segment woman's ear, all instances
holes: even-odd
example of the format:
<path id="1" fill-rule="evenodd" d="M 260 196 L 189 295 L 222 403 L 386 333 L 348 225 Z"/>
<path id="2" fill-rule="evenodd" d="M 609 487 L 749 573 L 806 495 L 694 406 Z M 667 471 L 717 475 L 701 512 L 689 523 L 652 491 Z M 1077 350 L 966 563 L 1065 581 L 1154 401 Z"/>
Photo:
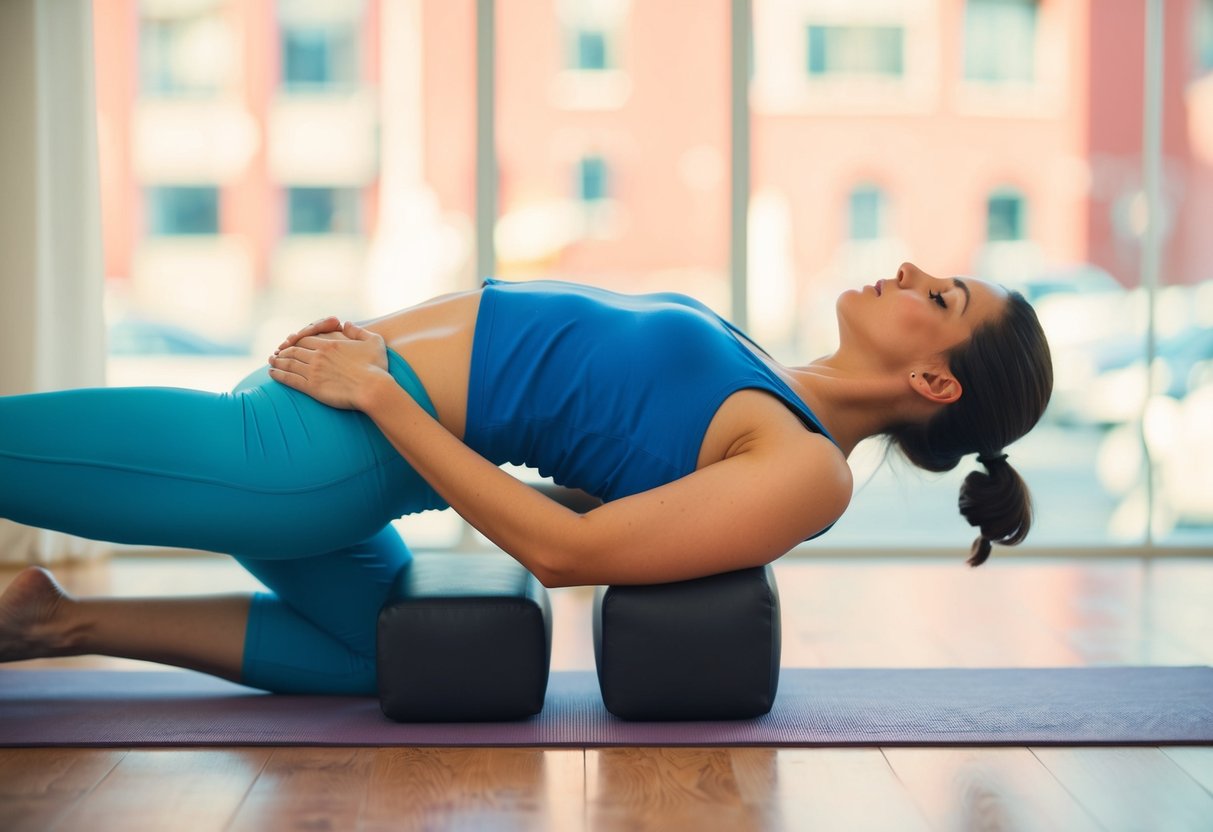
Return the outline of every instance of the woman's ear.
<path id="1" fill-rule="evenodd" d="M 930 368 L 920 372 L 913 373 L 910 381 L 912 389 L 920 395 L 932 402 L 938 404 L 950 404 L 959 399 L 962 393 L 962 388 L 959 382 L 944 366 Z"/>

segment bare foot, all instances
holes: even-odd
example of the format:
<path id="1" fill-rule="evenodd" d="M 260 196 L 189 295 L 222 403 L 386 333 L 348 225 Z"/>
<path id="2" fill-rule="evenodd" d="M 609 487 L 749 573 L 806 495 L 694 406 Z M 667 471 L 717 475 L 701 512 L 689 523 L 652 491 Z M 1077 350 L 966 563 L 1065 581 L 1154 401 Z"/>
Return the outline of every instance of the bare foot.
<path id="1" fill-rule="evenodd" d="M 14 661 L 44 657 L 57 654 L 60 648 L 54 625 L 64 607 L 73 600 L 46 569 L 32 565 L 19 573 L 0 597 L 0 662 Z"/>

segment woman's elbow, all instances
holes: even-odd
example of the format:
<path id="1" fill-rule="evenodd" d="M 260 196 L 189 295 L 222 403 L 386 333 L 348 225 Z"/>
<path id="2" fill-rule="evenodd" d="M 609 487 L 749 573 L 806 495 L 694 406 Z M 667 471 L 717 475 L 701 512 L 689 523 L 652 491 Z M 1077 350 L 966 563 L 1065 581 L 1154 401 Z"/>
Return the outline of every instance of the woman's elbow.
<path id="1" fill-rule="evenodd" d="M 545 587 L 550 589 L 580 585 L 583 581 L 579 579 L 576 561 L 566 552 L 557 552 L 536 558 L 525 565 L 534 577 Z"/>
<path id="2" fill-rule="evenodd" d="M 585 543 L 585 515 L 577 515 L 575 522 L 578 527 L 558 542 L 533 553 L 523 562 L 530 572 L 547 588 L 556 588 L 585 585 L 590 582 L 587 567 L 595 561 L 587 553 Z"/>
<path id="3" fill-rule="evenodd" d="M 539 561 L 533 560 L 522 563 L 528 571 L 546 588 L 551 589 L 580 585 L 582 583 L 568 566 L 546 560 Z"/>

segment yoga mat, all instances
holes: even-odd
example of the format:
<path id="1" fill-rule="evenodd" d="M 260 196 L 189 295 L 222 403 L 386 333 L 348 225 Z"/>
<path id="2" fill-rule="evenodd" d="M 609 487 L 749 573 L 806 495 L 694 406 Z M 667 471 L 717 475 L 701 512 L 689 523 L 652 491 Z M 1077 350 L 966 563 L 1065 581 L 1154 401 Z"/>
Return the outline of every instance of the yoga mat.
<path id="1" fill-rule="evenodd" d="M 625 745 L 692 746 L 976 745 L 1213 744 L 1213 667 L 1101 667 L 1028 669 L 783 669 L 776 704 L 770 715 L 748 721 L 627 723 L 605 712 L 593 672 L 556 672 L 551 677 L 545 707 L 538 717 L 509 723 L 398 724 L 384 718 L 374 698 L 269 695 L 199 674 L 180 671 L 162 672 L 0 670 L 0 746 L 143 746 L 271 745 L 594 746 Z"/>

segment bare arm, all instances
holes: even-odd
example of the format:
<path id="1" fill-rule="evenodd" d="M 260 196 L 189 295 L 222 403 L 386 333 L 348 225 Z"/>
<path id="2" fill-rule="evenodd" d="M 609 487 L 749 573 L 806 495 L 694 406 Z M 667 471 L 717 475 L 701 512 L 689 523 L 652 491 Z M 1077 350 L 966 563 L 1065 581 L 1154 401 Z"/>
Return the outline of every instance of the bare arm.
<path id="1" fill-rule="evenodd" d="M 770 562 L 837 518 L 850 499 L 849 469 L 827 440 L 802 429 L 754 439 L 743 452 L 666 485 L 579 514 L 551 500 L 477 454 L 431 417 L 375 363 L 367 363 L 377 336 L 348 324 L 344 333 L 355 341 L 305 340 L 273 361 L 272 377 L 332 405 L 363 410 L 401 454 L 459 514 L 548 585 L 654 583 L 686 579 Z"/>

